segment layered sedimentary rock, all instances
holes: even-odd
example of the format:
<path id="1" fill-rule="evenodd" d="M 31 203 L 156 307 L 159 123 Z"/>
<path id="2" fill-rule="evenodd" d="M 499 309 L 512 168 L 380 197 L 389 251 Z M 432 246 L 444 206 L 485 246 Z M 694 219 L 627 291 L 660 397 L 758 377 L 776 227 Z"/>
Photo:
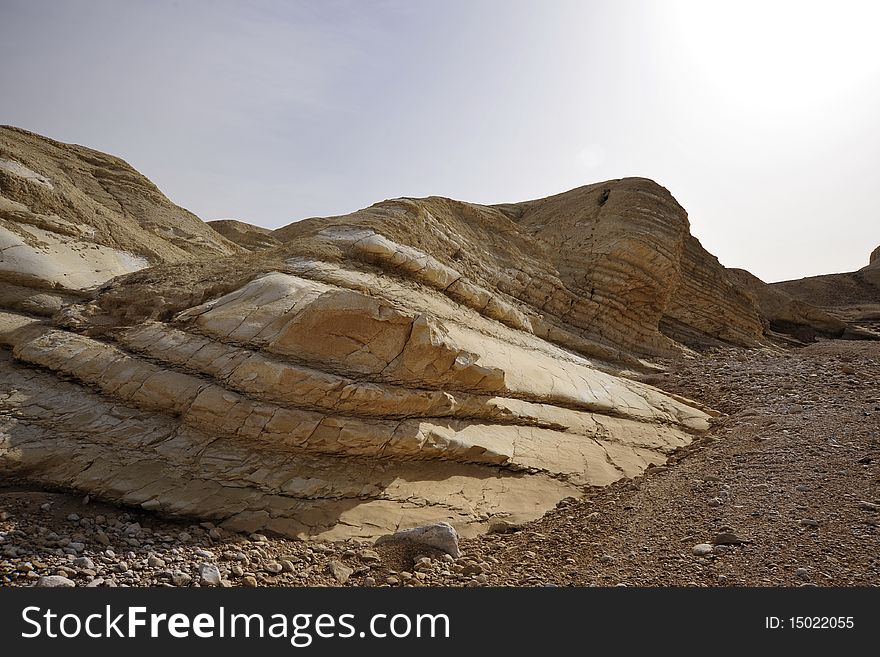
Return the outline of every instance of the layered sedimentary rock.
<path id="1" fill-rule="evenodd" d="M 540 200 L 487 207 L 439 198 L 389 200 L 346 216 L 297 222 L 272 233 L 296 252 L 304 252 L 307 244 L 324 252 L 335 247 L 347 258 L 390 268 L 414 277 L 436 277 L 430 284 L 445 294 L 507 323 L 583 354 L 620 361 L 630 356 L 668 355 L 681 349 L 680 341 L 702 344 L 724 342 L 746 346 L 759 345 L 764 327 L 756 304 L 732 285 L 724 268 L 691 237 L 686 213 L 666 189 L 647 179 L 630 178 L 591 185 Z"/>
<path id="2" fill-rule="evenodd" d="M 105 282 L 115 276 L 163 262 L 182 262 L 200 257 L 216 257 L 244 251 L 205 225 L 198 217 L 171 203 L 154 185 L 119 158 L 79 146 L 64 144 L 13 127 L 1 126 L 0 135 L 0 304 L 32 312 L 52 313 L 69 300 L 70 293 Z"/>
<path id="3" fill-rule="evenodd" d="M 154 186 L 116 158 L 6 128 L 0 189 L 6 233 L 42 241 L 0 253 L 7 278 L 0 299 L 0 465 L 8 473 L 141 507 L 209 519 L 232 529 L 272 531 L 292 536 L 370 537 L 431 521 L 446 521 L 467 535 L 501 520 L 516 523 L 539 516 L 563 498 L 642 472 L 707 429 L 709 416 L 695 404 L 635 381 L 635 374 L 653 369 L 649 358 L 712 344 L 761 345 L 767 324 L 758 302 L 690 234 L 686 213 L 663 187 L 640 178 L 607 181 L 536 201 L 487 207 L 441 198 L 388 200 L 346 216 L 304 220 L 273 232 L 232 221 L 216 222 L 216 231 L 163 197 Z M 87 254 L 69 267 L 69 251 Z M 52 238 L 29 232 L 38 223 Z"/>
<path id="4" fill-rule="evenodd" d="M 650 387 L 601 372 L 584 359 L 498 323 L 438 302 L 436 314 L 413 310 L 395 297 L 401 290 L 380 297 L 286 273 L 264 273 L 234 292 L 177 314 L 172 321 L 99 328 L 94 307 L 73 306 L 57 320 L 64 328 L 16 313 L 0 313 L 0 340 L 8 349 L 3 358 L 0 412 L 3 470 L 150 509 L 211 519 L 231 529 L 273 531 L 288 535 L 333 538 L 376 535 L 428 521 L 446 520 L 466 533 L 482 530 L 494 519 L 528 520 L 589 485 L 603 485 L 641 472 L 706 428 L 707 415 Z M 453 311 L 464 315 L 456 322 L 444 314 Z"/>
<path id="5" fill-rule="evenodd" d="M 746 291 L 755 298 L 772 331 L 789 334 L 809 341 L 818 336 L 833 338 L 845 337 L 851 329 L 848 323 L 841 318 L 812 305 L 794 298 L 773 286 L 769 285 L 749 272 L 739 269 L 729 269 L 728 272 L 740 289 Z"/>
<path id="6" fill-rule="evenodd" d="M 233 219 L 221 219 L 207 222 L 208 225 L 228 240 L 250 251 L 260 251 L 273 248 L 281 244 L 280 240 L 272 236 L 273 230 L 256 226 Z"/>
<path id="7" fill-rule="evenodd" d="M 849 326 L 848 333 L 855 337 L 870 337 L 875 339 L 880 337 L 880 256 L 880 246 L 870 254 L 868 265 L 854 272 L 823 275 L 771 284 L 774 289 L 801 301 L 821 308 L 847 322 Z"/>

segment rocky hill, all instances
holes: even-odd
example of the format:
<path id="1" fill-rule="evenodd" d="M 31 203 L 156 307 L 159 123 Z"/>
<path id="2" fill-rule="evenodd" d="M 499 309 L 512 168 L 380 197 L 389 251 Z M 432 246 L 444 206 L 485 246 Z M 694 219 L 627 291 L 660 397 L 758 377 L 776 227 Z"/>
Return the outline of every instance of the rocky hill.
<path id="1" fill-rule="evenodd" d="M 117 158 L 4 128 L 2 192 L 4 246 L 0 267 L 24 294 L 3 291 L 0 308 L 0 464 L 8 474 L 143 508 L 202 518 L 234 530 L 264 530 L 295 537 L 370 537 L 430 521 L 446 520 L 466 534 L 536 518 L 565 498 L 646 471 L 708 429 L 712 410 L 639 381 L 657 369 L 650 359 L 722 344 L 750 347 L 767 346 L 770 325 L 754 288 L 724 268 L 691 237 L 686 213 L 667 190 L 647 179 L 633 178 L 599 183 L 531 202 L 483 206 L 438 197 L 388 200 L 349 215 L 305 220 L 272 232 L 228 220 L 211 227 L 166 200 L 154 186 Z M 831 320 L 793 305 L 788 311 L 810 326 Z"/>
<path id="2" fill-rule="evenodd" d="M 14 127 L 2 126 L 0 130 L 0 263 L 0 303 L 33 311 L 46 304 L 55 311 L 75 291 L 105 282 L 115 276 L 160 263 L 182 262 L 208 256 L 215 257 L 241 252 L 241 248 L 223 238 L 194 215 L 170 202 L 155 185 L 119 158 L 79 146 L 61 143 Z"/>
<path id="3" fill-rule="evenodd" d="M 207 222 L 209 226 L 227 239 L 250 251 L 258 251 L 277 247 L 281 242 L 272 235 L 273 231 L 233 219 L 221 219 Z"/>
<path id="4" fill-rule="evenodd" d="M 868 265 L 854 272 L 816 276 L 771 284 L 773 289 L 799 300 L 819 307 L 843 319 L 851 326 L 870 330 L 874 333 L 880 332 L 880 246 L 870 254 Z"/>

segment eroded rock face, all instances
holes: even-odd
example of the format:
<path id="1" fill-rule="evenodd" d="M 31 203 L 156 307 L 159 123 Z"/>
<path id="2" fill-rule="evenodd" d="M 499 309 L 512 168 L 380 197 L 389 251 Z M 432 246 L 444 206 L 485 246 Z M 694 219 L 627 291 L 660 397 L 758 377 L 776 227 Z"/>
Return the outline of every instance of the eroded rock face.
<path id="1" fill-rule="evenodd" d="M 833 338 L 843 337 L 849 329 L 847 322 L 817 307 L 789 296 L 782 291 L 765 283 L 745 270 L 731 269 L 729 273 L 741 289 L 755 296 L 763 315 L 767 318 L 770 330 L 791 334 L 810 341 L 817 336 Z"/>
<path id="2" fill-rule="evenodd" d="M 36 244 L 42 269 L 7 259 L 7 272 L 25 292 L 7 286 L 0 298 L 0 465 L 9 473 L 149 509 L 207 519 L 232 529 L 324 538 L 373 537 L 424 524 L 447 522 L 465 536 L 502 522 L 517 524 L 537 517 L 566 497 L 640 473 L 707 429 L 709 416 L 695 404 L 635 381 L 632 374 L 652 369 L 646 358 L 709 343 L 760 344 L 764 325 L 755 298 L 739 291 L 723 268 L 690 236 L 686 214 L 665 189 L 646 179 L 628 179 L 584 187 L 548 199 L 490 207 L 437 198 L 389 200 L 344 217 L 307 220 L 270 233 L 231 221 L 217 225 L 236 245 L 169 202 L 120 160 L 7 129 L 5 159 L 15 158 L 0 181 L 4 202 L 28 206 L 3 216 L 11 233 L 37 214 L 52 218 L 57 244 L 75 251 L 84 243 L 145 259 L 134 271 L 108 280 L 51 278 L 50 265 L 64 261 L 59 250 Z M 91 215 L 66 210 L 62 200 L 73 198 L 95 210 Z"/>
<path id="3" fill-rule="evenodd" d="M 880 339 L 880 254 L 880 246 L 870 256 L 868 265 L 854 272 L 832 274 L 809 277 L 797 280 L 785 281 L 772 284 L 774 289 L 801 301 L 821 308 L 847 322 L 847 336 L 858 338 Z"/>
<path id="4" fill-rule="evenodd" d="M 587 356 L 620 361 L 636 356 L 667 355 L 682 350 L 682 343 L 760 345 L 764 326 L 755 301 L 735 287 L 723 267 L 690 236 L 687 214 L 666 189 L 647 179 L 630 178 L 591 185 L 540 200 L 487 207 L 439 198 L 390 200 L 342 217 L 305 220 L 275 231 L 273 236 L 288 243 L 288 249 L 305 253 L 305 244 L 340 251 L 345 258 L 361 261 L 416 280 L 492 318 Z"/>
<path id="5" fill-rule="evenodd" d="M 222 219 L 207 222 L 208 225 L 228 240 L 251 251 L 261 251 L 277 247 L 281 242 L 272 235 L 272 230 L 263 228 L 233 219 Z"/>
<path id="6" fill-rule="evenodd" d="M 171 203 L 154 185 L 119 158 L 78 146 L 65 144 L 12 127 L 0 125 L 0 305 L 48 315 L 69 300 L 70 293 L 106 282 L 110 278 L 165 262 L 181 262 L 201 257 L 216 257 L 244 251 L 201 222 L 198 217 Z"/>
<path id="7" fill-rule="evenodd" d="M 601 485 L 639 473 L 707 427 L 706 414 L 653 388 L 597 370 L 588 360 L 439 298 L 421 303 L 411 287 L 407 304 L 391 284 L 380 296 L 288 273 L 269 272 L 224 296 L 177 313 L 170 321 L 108 327 L 94 305 L 71 306 L 56 318 L 56 325 L 15 313 L 0 313 L 0 341 L 5 345 L 0 404 L 3 467 L 8 471 L 150 509 L 207 518 L 233 529 L 333 538 L 387 534 L 404 527 L 445 520 L 466 534 L 484 530 L 493 519 L 532 519 L 587 485 Z M 340 281 L 356 273 L 322 262 Z"/>

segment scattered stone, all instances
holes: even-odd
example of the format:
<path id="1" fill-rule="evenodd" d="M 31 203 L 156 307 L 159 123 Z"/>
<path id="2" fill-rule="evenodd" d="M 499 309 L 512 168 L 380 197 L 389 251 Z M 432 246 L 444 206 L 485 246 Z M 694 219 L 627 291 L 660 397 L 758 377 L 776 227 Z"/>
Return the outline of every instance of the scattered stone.
<path id="1" fill-rule="evenodd" d="M 339 584 L 345 584 L 353 572 L 353 569 L 336 560 L 329 562 L 327 569 L 330 574 L 334 577 Z"/>
<path id="2" fill-rule="evenodd" d="M 381 557 L 375 550 L 369 549 L 362 549 L 358 554 L 361 561 L 365 563 L 377 563 L 381 561 Z"/>
<path id="3" fill-rule="evenodd" d="M 820 523 L 814 519 L 809 519 L 805 518 L 800 520 L 799 523 L 801 526 L 810 527 L 819 527 Z"/>
<path id="4" fill-rule="evenodd" d="M 172 583 L 176 586 L 180 587 L 189 585 L 193 579 L 189 574 L 178 571 L 172 574 Z"/>
<path id="5" fill-rule="evenodd" d="M 504 519 L 491 522 L 487 530 L 487 533 L 492 534 L 503 534 L 516 532 L 521 530 L 523 524 Z"/>
<path id="6" fill-rule="evenodd" d="M 283 572 L 283 567 L 280 563 L 272 561 L 264 565 L 264 571 L 271 574 L 277 574 Z"/>
<path id="7" fill-rule="evenodd" d="M 241 579 L 242 586 L 252 588 L 257 587 L 257 582 L 256 578 L 252 575 L 246 575 Z"/>
<path id="8" fill-rule="evenodd" d="M 166 566 L 166 562 L 162 559 L 158 557 L 153 554 L 150 554 L 147 560 L 148 566 L 154 568 L 163 568 Z"/>
<path id="9" fill-rule="evenodd" d="M 95 567 L 94 563 L 92 559 L 88 557 L 78 557 L 72 562 L 73 566 L 82 569 L 87 569 L 91 570 Z"/>
<path id="10" fill-rule="evenodd" d="M 460 557 L 457 531 L 452 526 L 445 522 L 438 522 L 396 532 L 395 534 L 380 537 L 376 540 L 375 545 L 393 542 L 407 541 L 436 548 L 456 558 Z"/>
<path id="11" fill-rule="evenodd" d="M 203 563 L 198 566 L 199 584 L 202 586 L 219 586 L 221 581 L 221 575 L 217 566 L 213 564 Z"/>
<path id="12" fill-rule="evenodd" d="M 724 531 L 716 533 L 712 541 L 714 545 L 740 545 L 748 542 L 747 540 L 742 538 L 731 532 Z"/>
<path id="13" fill-rule="evenodd" d="M 35 585 L 35 587 L 53 588 L 68 588 L 76 586 L 75 582 L 65 576 L 57 575 L 52 575 L 48 576 L 40 576 Z"/>
<path id="14" fill-rule="evenodd" d="M 706 543 L 696 544 L 692 549 L 692 553 L 697 556 L 705 556 L 711 554 L 713 551 L 713 545 Z"/>

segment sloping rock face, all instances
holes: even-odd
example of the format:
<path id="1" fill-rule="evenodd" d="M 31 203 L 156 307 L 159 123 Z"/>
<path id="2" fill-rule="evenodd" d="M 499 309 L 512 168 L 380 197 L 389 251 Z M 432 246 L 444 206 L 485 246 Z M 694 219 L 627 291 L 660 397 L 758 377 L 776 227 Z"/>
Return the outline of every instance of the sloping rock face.
<path id="1" fill-rule="evenodd" d="M 806 340 L 811 340 L 818 336 L 833 338 L 844 337 L 849 328 L 849 324 L 840 318 L 817 307 L 789 296 L 782 291 L 768 284 L 745 270 L 737 269 L 728 269 L 729 274 L 742 290 L 746 290 L 755 297 L 763 315 L 767 318 L 771 330 L 781 333 L 791 334 Z"/>
<path id="2" fill-rule="evenodd" d="M 122 162 L 104 155 L 6 130 L 8 170 L 1 189 L 6 201 L 24 206 L 5 216 L 11 233 L 38 213 L 58 224 L 85 227 L 74 235 L 55 231 L 57 244 L 75 249 L 85 242 L 146 259 L 145 267 L 102 283 L 86 276 L 58 282 L 44 270 L 25 272 L 18 260 L 8 267 L 53 300 L 0 298 L 0 465 L 2 472 L 165 513 L 204 517 L 231 529 L 325 538 L 370 537 L 429 522 L 447 521 L 465 535 L 484 530 L 492 521 L 528 521 L 581 490 L 639 474 L 707 428 L 709 416 L 695 404 L 620 375 L 650 367 L 640 356 L 684 349 L 657 328 L 678 290 L 688 235 L 686 218 L 665 190 L 644 180 L 616 181 L 609 193 L 595 185 L 544 202 L 492 208 L 436 198 L 387 201 L 347 217 L 312 220 L 270 234 L 225 224 L 226 234 L 262 235 L 284 244 L 237 246 L 172 204 Z M 59 262 L 61 256 L 40 246 L 42 263 Z M 78 202 L 69 212 L 60 198 Z M 93 215 L 76 210 L 92 202 Z"/>
<path id="3" fill-rule="evenodd" d="M 752 347 L 761 343 L 764 325 L 754 300 L 737 289 L 728 278 L 726 270 L 691 237 L 686 213 L 666 189 L 647 179 L 630 178 L 591 185 L 541 200 L 487 207 L 439 198 L 389 200 L 346 216 L 302 221 L 275 231 L 274 236 L 286 242 L 292 251 L 304 253 L 304 245 L 340 251 L 344 257 L 420 277 L 437 277 L 429 284 L 451 298 L 511 325 L 583 354 L 620 361 L 635 356 L 668 355 L 682 350 L 681 341 L 699 346 L 723 342 Z"/>
<path id="4" fill-rule="evenodd" d="M 178 313 L 169 321 L 107 327 L 96 306 L 70 306 L 54 324 L 15 313 L 0 313 L 0 359 L 0 461 L 5 472 L 164 512 L 210 519 L 232 529 L 328 538 L 369 537 L 430 521 L 447 520 L 467 536 L 499 518 L 522 521 L 537 517 L 564 497 L 577 496 L 584 486 L 601 485 L 642 472 L 707 427 L 706 414 L 653 388 L 599 371 L 587 360 L 509 327 L 392 281 L 370 280 L 371 289 L 392 288 L 380 297 L 285 271 L 262 274 L 235 291 Z M 355 281 L 365 274 L 328 266 L 324 273 Z"/>
<path id="5" fill-rule="evenodd" d="M 868 265 L 854 272 L 809 277 L 797 280 L 779 282 L 772 284 L 773 288 L 796 299 L 819 307 L 845 320 L 850 326 L 849 333 L 856 337 L 880 338 L 880 258 L 880 246 L 870 256 Z"/>
<path id="6" fill-rule="evenodd" d="M 227 239 L 250 251 L 260 251 L 270 249 L 278 246 L 282 243 L 272 235 L 273 231 L 233 219 L 221 219 L 207 222 L 210 227 Z"/>
<path id="7" fill-rule="evenodd" d="M 60 143 L 13 127 L 4 126 L 0 128 L 0 304 L 46 315 L 57 310 L 78 291 L 107 281 L 112 277 L 164 262 L 184 262 L 195 258 L 222 256 L 244 251 L 206 226 L 198 217 L 171 203 L 151 182 L 139 174 L 121 159 L 82 147 Z"/>

